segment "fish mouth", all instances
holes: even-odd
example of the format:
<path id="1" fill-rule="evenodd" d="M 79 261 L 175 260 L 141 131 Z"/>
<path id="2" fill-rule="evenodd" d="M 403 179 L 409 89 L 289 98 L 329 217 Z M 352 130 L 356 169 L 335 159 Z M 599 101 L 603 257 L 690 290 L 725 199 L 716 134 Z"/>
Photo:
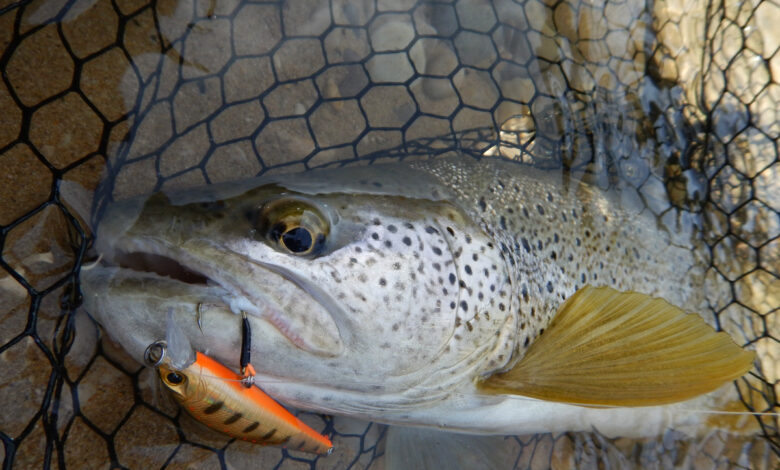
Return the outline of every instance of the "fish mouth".
<path id="1" fill-rule="evenodd" d="M 194 298 L 194 302 L 223 304 L 235 314 L 243 313 L 261 318 L 271 324 L 291 343 L 303 351 L 332 358 L 342 353 L 343 345 L 330 308 L 300 286 L 300 281 L 282 269 L 277 269 L 264 263 L 257 264 L 259 276 L 266 280 L 271 279 L 277 286 L 255 286 L 250 282 L 237 283 L 236 276 L 230 276 L 218 263 L 190 255 L 187 251 L 155 240 L 124 239 L 110 250 L 99 263 L 101 267 L 119 269 L 116 275 L 148 278 L 152 281 L 162 279 L 171 280 L 204 291 L 204 298 Z M 287 289 L 295 289 L 297 301 L 306 303 L 308 307 L 291 312 L 273 299 L 270 293 L 276 287 L 286 287 L 281 284 L 286 283 Z M 231 253 L 225 253 L 221 261 L 228 264 L 225 260 Z M 215 288 L 222 294 L 214 296 Z"/>
<path id="2" fill-rule="evenodd" d="M 113 258 L 114 263 L 117 267 L 143 273 L 153 273 L 159 276 L 168 278 L 179 281 L 186 284 L 197 285 L 208 285 L 211 278 L 200 272 L 192 269 L 182 264 L 174 258 L 163 255 L 138 251 L 131 252 L 118 252 Z"/>

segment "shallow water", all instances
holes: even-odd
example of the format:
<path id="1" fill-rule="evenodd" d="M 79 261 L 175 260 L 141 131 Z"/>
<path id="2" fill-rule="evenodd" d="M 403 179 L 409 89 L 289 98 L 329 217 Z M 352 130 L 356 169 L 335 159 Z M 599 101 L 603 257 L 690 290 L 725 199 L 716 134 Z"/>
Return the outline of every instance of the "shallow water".
<path id="1" fill-rule="evenodd" d="M 712 256 L 704 285 L 714 321 L 740 343 L 755 347 L 763 361 L 753 375 L 736 383 L 750 410 L 777 411 L 780 323 L 780 184 L 778 154 L 780 94 L 780 6 L 777 2 L 631 1 L 615 2 L 456 2 L 352 1 L 263 3 L 162 1 L 53 1 L 13 3 L 0 7 L 0 110 L 0 160 L 6 179 L 0 187 L 0 270 L 0 402 L 15 409 L 0 416 L 5 463 L 20 468 L 178 467 L 382 468 L 384 426 L 305 414 L 312 426 L 333 433 L 337 452 L 326 460 L 273 448 L 261 449 L 206 431 L 154 391 L 152 373 L 125 357 L 82 313 L 72 314 L 78 299 L 70 285 L 89 244 L 88 215 L 79 213 L 106 172 L 108 183 L 97 192 L 97 212 L 109 200 L 163 188 L 196 186 L 275 171 L 296 171 L 341 162 L 376 161 L 408 155 L 422 157 L 456 148 L 571 172 L 647 206 L 664 225 L 684 234 L 698 225 Z M 595 433 L 525 436 L 507 440 L 516 450 L 515 468 L 622 467 L 775 468 L 780 447 L 777 417 L 745 419 L 746 438 L 716 431 L 692 440 L 672 430 L 654 440 L 607 439 Z"/>

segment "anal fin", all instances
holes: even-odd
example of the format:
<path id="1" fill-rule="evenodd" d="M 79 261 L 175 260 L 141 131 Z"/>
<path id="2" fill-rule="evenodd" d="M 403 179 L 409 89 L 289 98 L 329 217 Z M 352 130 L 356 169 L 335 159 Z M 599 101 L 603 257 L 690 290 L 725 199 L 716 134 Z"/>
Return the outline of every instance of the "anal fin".
<path id="1" fill-rule="evenodd" d="M 588 405 L 623 406 L 653 406 L 683 401 L 714 390 L 725 383 L 741 376 L 751 369 L 755 354 L 738 347 L 726 333 L 716 332 L 697 315 L 689 314 L 663 300 L 635 292 L 621 292 L 607 287 L 597 288 L 586 286 L 578 291 L 563 304 L 547 329 L 529 348 L 524 357 L 509 371 L 491 376 L 477 384 L 480 390 L 487 393 L 516 394 L 551 401 Z"/>

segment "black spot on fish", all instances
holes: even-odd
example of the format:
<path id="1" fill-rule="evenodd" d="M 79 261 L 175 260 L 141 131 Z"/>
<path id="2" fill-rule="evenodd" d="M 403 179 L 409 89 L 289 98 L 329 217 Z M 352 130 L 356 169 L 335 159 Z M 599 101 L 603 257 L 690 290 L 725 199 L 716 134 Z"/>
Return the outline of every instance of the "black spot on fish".
<path id="1" fill-rule="evenodd" d="M 397 227 L 395 225 L 389 224 L 387 228 L 389 232 L 394 233 L 398 232 L 397 231 Z"/>
<path id="2" fill-rule="evenodd" d="M 431 226 L 427 226 L 425 230 L 427 234 L 432 234 L 436 233 L 437 234 L 439 233 L 437 229 Z"/>
<path id="3" fill-rule="evenodd" d="M 451 236 L 455 236 L 455 232 L 454 231 L 451 227 L 447 226 L 446 229 Z"/>
<path id="4" fill-rule="evenodd" d="M 379 239 L 379 234 L 377 233 L 372 233 L 371 236 L 372 239 L 377 240 Z"/>
<path id="5" fill-rule="evenodd" d="M 540 215 L 544 215 L 544 210 L 542 206 L 538 204 L 537 203 L 536 208 Z"/>
<path id="6" fill-rule="evenodd" d="M 450 308 L 453 309 L 457 306 L 456 305 L 454 301 L 450 303 Z"/>
<path id="7" fill-rule="evenodd" d="M 484 197 L 481 197 L 478 204 L 482 212 L 486 211 L 487 205 L 485 200 Z"/>
<path id="8" fill-rule="evenodd" d="M 472 267 L 471 269 L 470 265 L 466 265 L 464 269 L 467 274 L 470 275 L 472 274 Z"/>
<path id="9" fill-rule="evenodd" d="M 387 285 L 387 281 L 383 278 L 380 278 L 379 283 L 380 286 L 385 286 Z"/>
<path id="10" fill-rule="evenodd" d="M 434 246 L 433 248 L 432 246 L 432 251 L 437 255 L 442 255 L 442 250 L 438 247 Z"/>
<path id="11" fill-rule="evenodd" d="M 242 417 L 242 413 L 236 413 L 222 423 L 228 425 L 232 424 L 236 422 Z"/>
<path id="12" fill-rule="evenodd" d="M 204 410 L 204 414 L 212 414 L 218 411 L 224 406 L 224 402 L 220 401 L 217 402 L 211 405 Z"/>
<path id="13" fill-rule="evenodd" d="M 247 433 L 251 432 L 258 428 L 260 423 L 258 422 L 254 422 L 248 426 L 244 429 L 243 428 L 242 432 Z"/>
<path id="14" fill-rule="evenodd" d="M 469 310 L 468 309 L 468 305 L 466 301 L 461 301 L 460 303 L 460 307 L 465 311 Z"/>
<path id="15" fill-rule="evenodd" d="M 507 226 L 506 219 L 504 216 L 501 216 L 500 219 L 500 225 L 503 230 L 507 230 Z"/>
<path id="16" fill-rule="evenodd" d="M 454 273 L 450 273 L 448 278 L 450 283 L 454 285 L 456 281 L 456 275 L 455 277 Z"/>
<path id="17" fill-rule="evenodd" d="M 546 287 L 548 292 L 551 293 L 553 292 L 553 286 L 551 282 L 552 281 L 548 281 Z"/>
<path id="18" fill-rule="evenodd" d="M 527 218 L 529 217 L 529 213 L 525 207 L 523 207 L 522 210 L 525 217 Z"/>
<path id="19" fill-rule="evenodd" d="M 532 251 L 530 245 L 528 241 L 524 236 L 521 241 L 524 249 L 528 252 Z"/>
<path id="20" fill-rule="evenodd" d="M 277 431 L 277 429 L 275 428 L 270 431 L 262 436 L 261 435 L 261 440 L 267 440 L 271 438 Z"/>
<path id="21" fill-rule="evenodd" d="M 390 240 L 386 240 L 384 243 L 387 248 L 393 247 L 392 246 L 392 242 Z"/>
<path id="22" fill-rule="evenodd" d="M 411 246 L 412 242 L 410 238 L 408 236 L 404 236 L 406 237 L 403 237 L 402 241 L 405 245 L 410 246 Z"/>

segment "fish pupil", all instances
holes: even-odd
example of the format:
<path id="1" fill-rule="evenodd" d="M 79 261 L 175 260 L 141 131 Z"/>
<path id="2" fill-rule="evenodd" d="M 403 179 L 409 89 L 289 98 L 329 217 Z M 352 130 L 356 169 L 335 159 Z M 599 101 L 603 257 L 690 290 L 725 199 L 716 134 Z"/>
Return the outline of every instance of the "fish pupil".
<path id="1" fill-rule="evenodd" d="M 302 253 L 311 249 L 313 242 L 312 235 L 307 229 L 300 227 L 296 227 L 287 231 L 282 235 L 281 240 L 285 247 L 293 253 Z"/>
<path id="2" fill-rule="evenodd" d="M 180 375 L 174 372 L 170 372 L 166 377 L 168 382 L 175 385 L 179 384 L 183 382 L 183 377 Z"/>

